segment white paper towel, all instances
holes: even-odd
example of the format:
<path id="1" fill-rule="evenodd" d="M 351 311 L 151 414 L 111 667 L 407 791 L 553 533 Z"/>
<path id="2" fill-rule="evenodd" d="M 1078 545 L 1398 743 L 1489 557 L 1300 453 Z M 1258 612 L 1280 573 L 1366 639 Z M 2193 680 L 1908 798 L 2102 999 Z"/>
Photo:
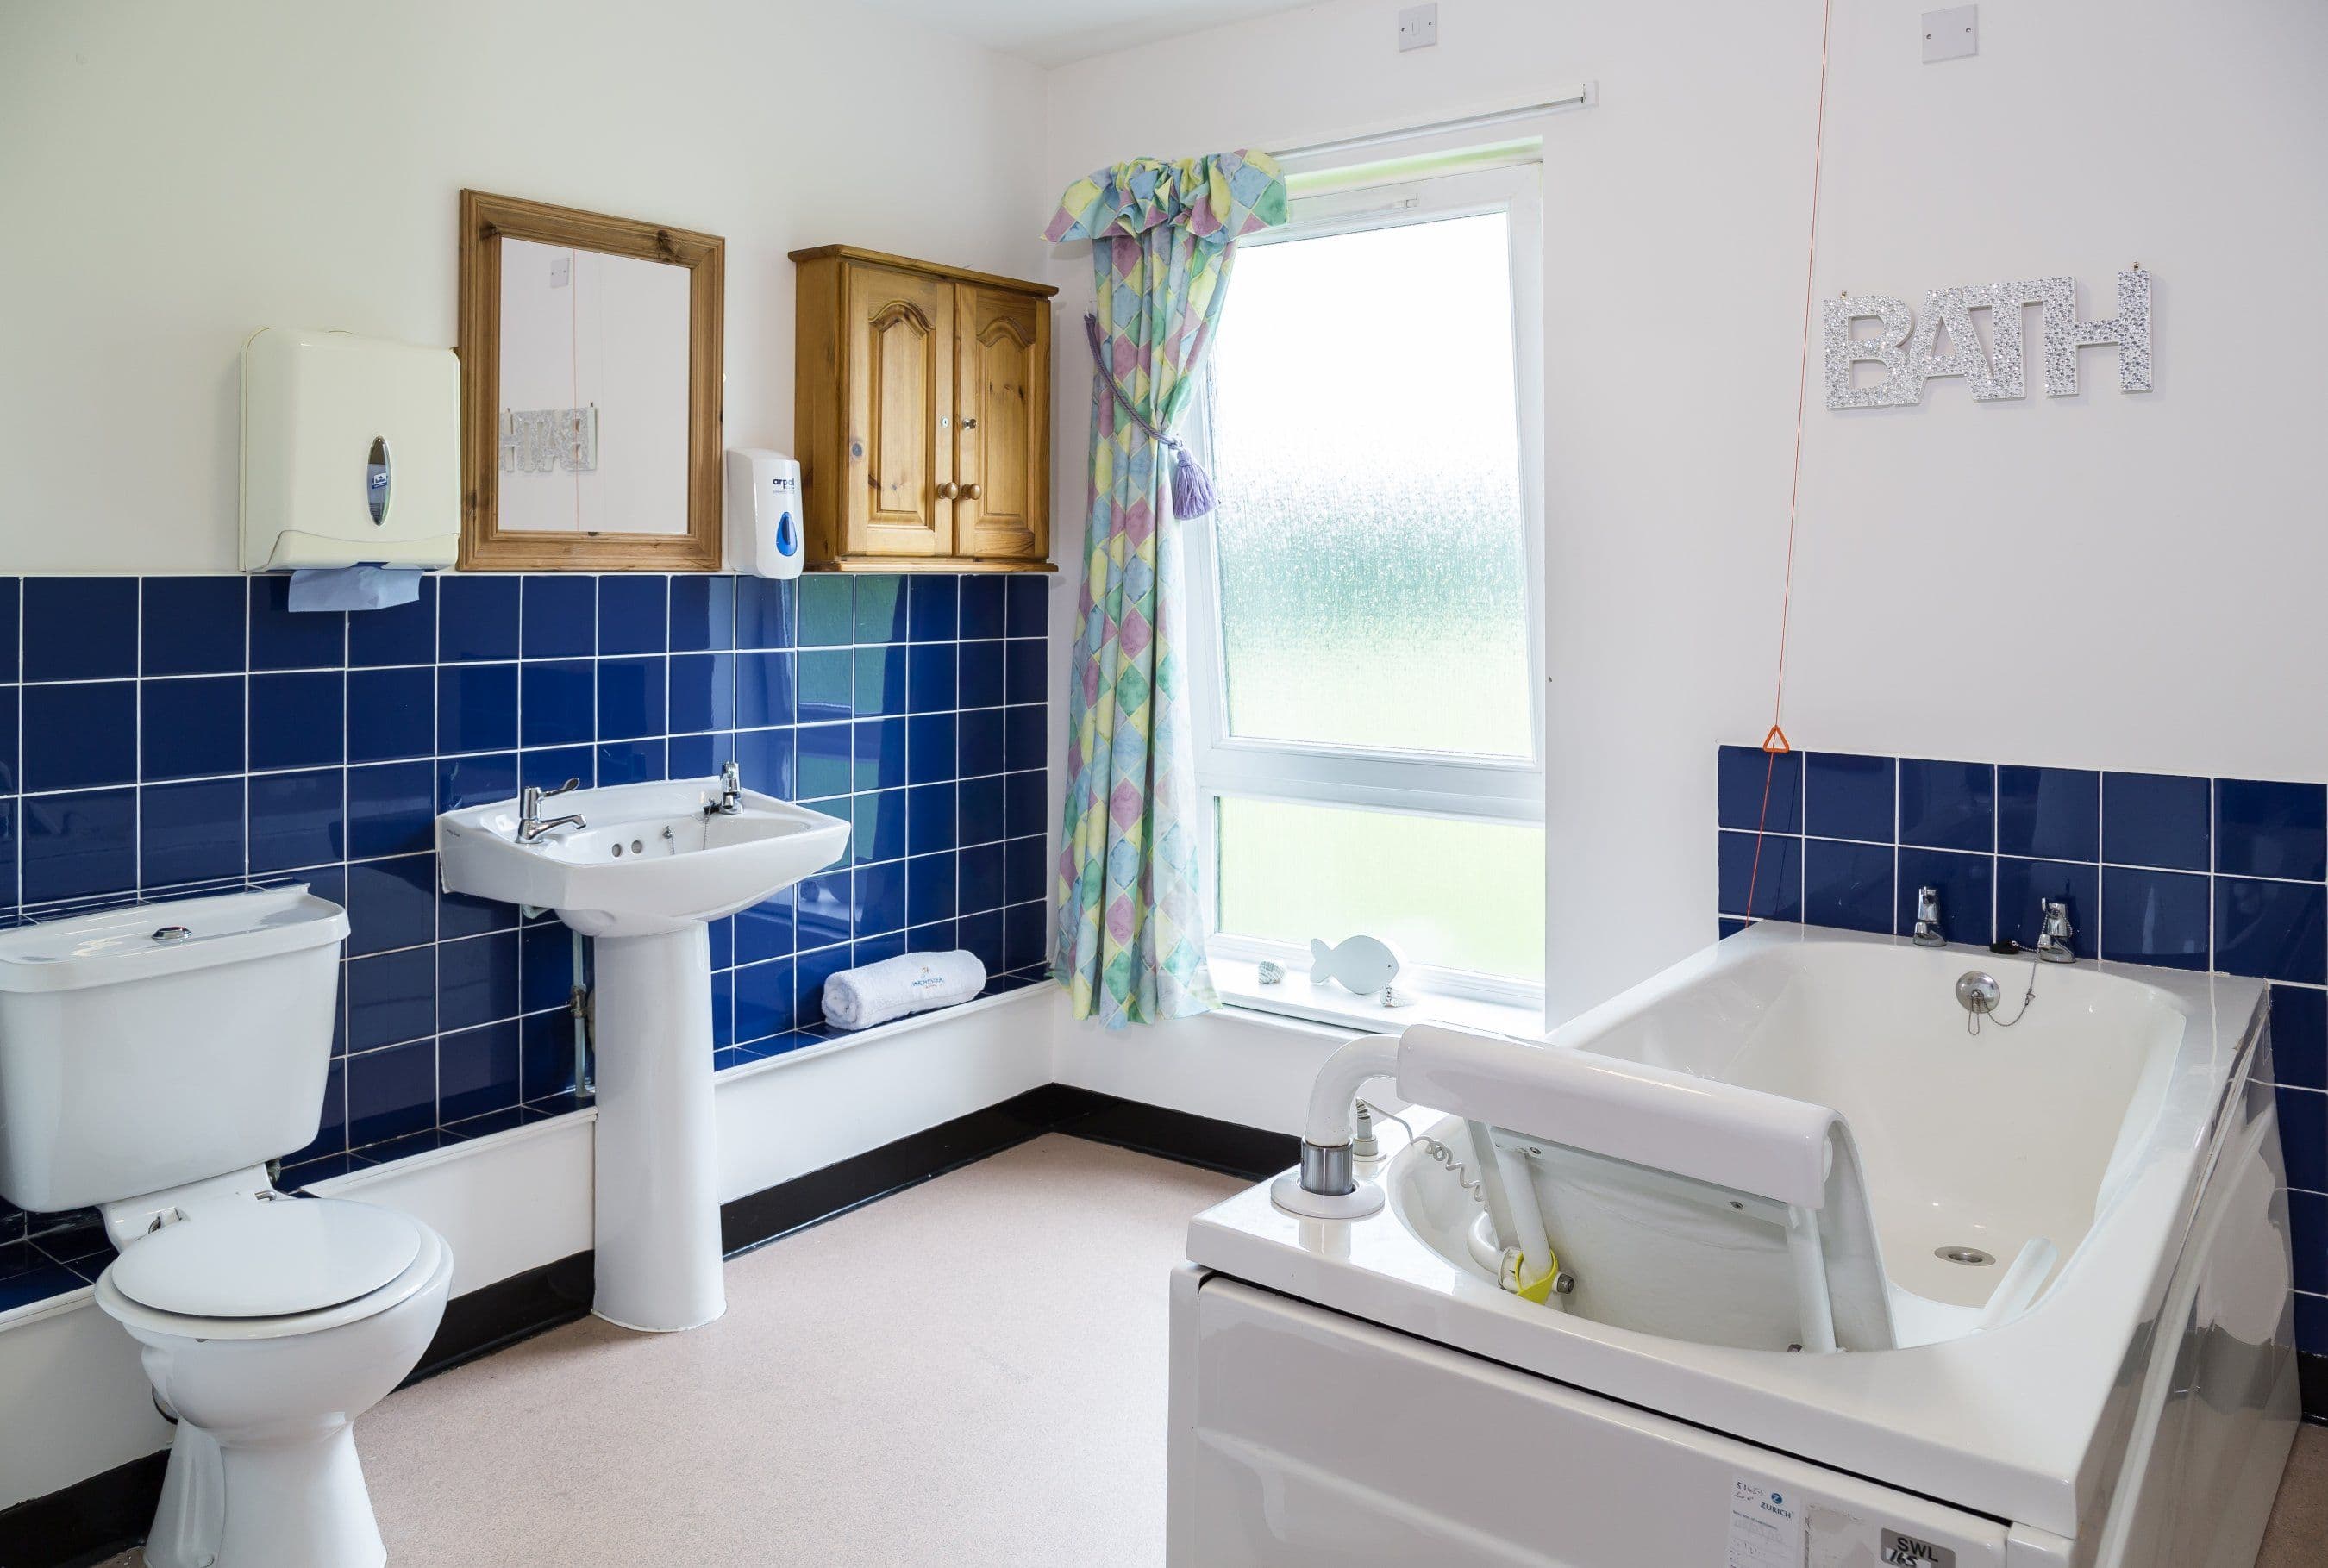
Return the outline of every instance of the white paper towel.
<path id="1" fill-rule="evenodd" d="M 296 612 L 382 609 L 416 601 L 423 572 L 419 569 L 361 565 L 350 568 L 304 569 L 292 572 L 287 598 L 289 610 Z"/>

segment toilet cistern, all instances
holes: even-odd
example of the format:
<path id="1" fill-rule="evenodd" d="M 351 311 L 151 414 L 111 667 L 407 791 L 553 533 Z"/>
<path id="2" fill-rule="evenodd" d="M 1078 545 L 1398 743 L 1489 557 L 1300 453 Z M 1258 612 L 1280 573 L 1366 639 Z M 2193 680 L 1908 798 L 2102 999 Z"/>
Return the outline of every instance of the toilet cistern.
<path id="1" fill-rule="evenodd" d="M 593 996 L 596 1046 L 596 1313 L 621 1326 L 649 1330 L 682 1330 L 716 1319 L 724 1310 L 714 1110 L 709 922 L 757 903 L 840 859 L 851 830 L 841 821 L 744 788 L 732 771 L 720 776 L 576 791 L 568 831 L 550 836 L 533 797 L 446 813 L 437 819 L 438 859 L 446 889 L 555 912 L 568 925 L 595 940 Z"/>

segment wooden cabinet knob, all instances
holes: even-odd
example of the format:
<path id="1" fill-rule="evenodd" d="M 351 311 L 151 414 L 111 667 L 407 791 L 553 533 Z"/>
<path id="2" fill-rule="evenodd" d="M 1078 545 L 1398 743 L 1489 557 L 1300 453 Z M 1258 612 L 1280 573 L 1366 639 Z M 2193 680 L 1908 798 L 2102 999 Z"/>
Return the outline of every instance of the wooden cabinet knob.
<path id="1" fill-rule="evenodd" d="M 945 500 L 953 500 L 958 493 L 956 484 L 951 481 L 938 483 L 935 487 L 935 493 L 938 498 Z"/>
<path id="2" fill-rule="evenodd" d="M 981 497 L 981 486 L 975 483 L 968 483 L 960 486 L 960 495 L 963 499 L 975 501 Z"/>

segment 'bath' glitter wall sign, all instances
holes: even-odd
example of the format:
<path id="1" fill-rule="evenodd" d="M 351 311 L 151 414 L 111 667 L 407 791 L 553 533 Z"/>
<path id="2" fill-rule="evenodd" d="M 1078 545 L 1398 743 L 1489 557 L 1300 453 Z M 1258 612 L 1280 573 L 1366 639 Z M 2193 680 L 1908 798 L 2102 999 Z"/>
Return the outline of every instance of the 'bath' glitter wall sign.
<path id="1" fill-rule="evenodd" d="M 2069 276 L 1936 289 L 1928 293 L 1920 322 L 1902 299 L 1878 296 L 1846 296 L 1825 302 L 1826 406 L 1837 409 L 1920 405 L 1927 380 L 1937 376 L 1962 376 L 1975 400 L 2016 399 L 2025 395 L 2023 307 L 2039 305 L 2045 391 L 2049 397 L 2074 396 L 2079 390 L 2079 349 L 2090 345 L 2116 346 L 2121 392 L 2151 390 L 2148 273 L 2138 268 L 2116 274 L 2117 314 L 2104 319 L 2079 320 L 2074 280 Z M 1853 367 L 1863 362 L 1882 367 L 1882 380 L 1856 385 Z M 1985 345 L 1972 320 L 1975 312 L 1988 313 L 1988 338 Z M 1857 333 L 1854 324 L 1873 319 L 1878 325 L 1873 335 Z"/>

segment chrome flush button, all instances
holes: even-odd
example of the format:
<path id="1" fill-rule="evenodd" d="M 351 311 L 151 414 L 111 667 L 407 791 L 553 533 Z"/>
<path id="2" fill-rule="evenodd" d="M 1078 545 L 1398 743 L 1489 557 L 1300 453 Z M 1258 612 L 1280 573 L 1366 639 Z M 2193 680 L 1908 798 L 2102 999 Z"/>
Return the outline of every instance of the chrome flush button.
<path id="1" fill-rule="evenodd" d="M 152 940 L 157 943 L 176 943 L 187 940 L 192 935 L 189 928 L 180 925 L 169 925 L 158 929 L 152 934 Z"/>

